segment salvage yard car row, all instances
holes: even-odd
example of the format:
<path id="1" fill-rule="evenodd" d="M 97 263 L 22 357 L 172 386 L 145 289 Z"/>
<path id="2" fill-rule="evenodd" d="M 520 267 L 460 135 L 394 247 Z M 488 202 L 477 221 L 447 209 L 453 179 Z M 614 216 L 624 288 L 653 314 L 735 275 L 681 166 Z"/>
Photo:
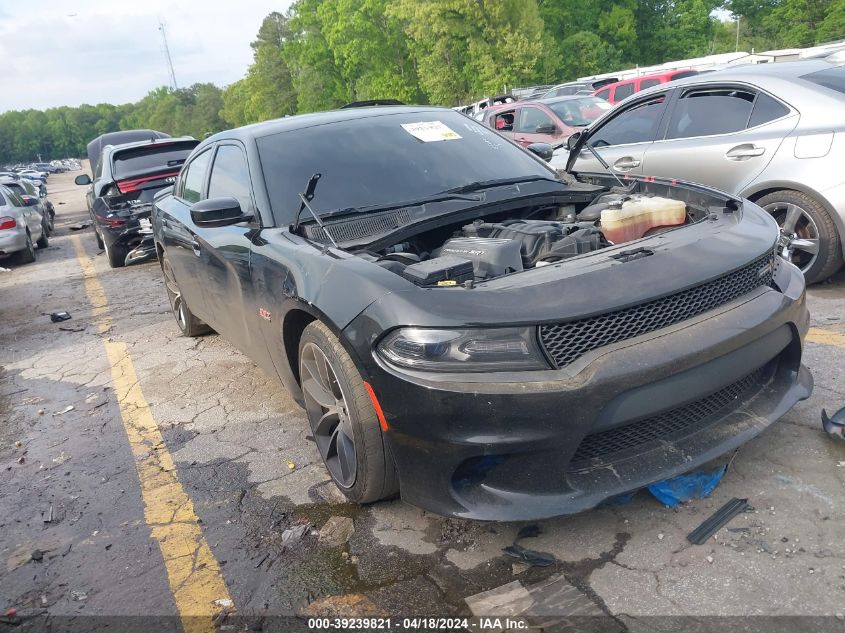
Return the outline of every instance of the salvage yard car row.
<path id="1" fill-rule="evenodd" d="M 395 496 L 442 515 L 491 520 L 536 519 L 572 513 L 698 467 L 752 439 L 812 393 L 813 379 L 800 360 L 810 319 L 805 304 L 805 278 L 817 282 L 843 262 L 836 221 L 809 191 L 837 193 L 837 174 L 821 169 L 844 150 L 823 132 L 835 123 L 803 100 L 841 108 L 840 69 L 822 61 L 691 77 L 645 90 L 609 112 L 581 95 L 492 107 L 483 124 L 450 109 L 408 106 L 372 106 L 290 117 L 215 134 L 201 142 L 140 130 L 140 138 L 95 139 L 94 179 L 82 175 L 95 232 L 113 267 L 158 257 L 173 317 L 186 337 L 216 331 L 281 382 L 306 412 L 317 448 L 334 483 L 352 502 L 367 503 Z M 548 110 L 567 121 L 555 104 L 575 104 L 566 147 L 557 149 L 532 137 L 511 140 L 497 122 L 506 111 Z M 691 138 L 663 173 L 646 168 L 656 145 Z M 708 131 L 700 115 L 721 108 L 735 116 L 717 116 Z M 786 180 L 798 163 L 807 170 L 800 183 Z M 596 122 L 573 118 L 595 107 Z M 720 181 L 691 184 L 710 172 Z M 718 152 L 723 168 L 706 167 Z M 786 85 L 805 89 L 787 97 Z"/>

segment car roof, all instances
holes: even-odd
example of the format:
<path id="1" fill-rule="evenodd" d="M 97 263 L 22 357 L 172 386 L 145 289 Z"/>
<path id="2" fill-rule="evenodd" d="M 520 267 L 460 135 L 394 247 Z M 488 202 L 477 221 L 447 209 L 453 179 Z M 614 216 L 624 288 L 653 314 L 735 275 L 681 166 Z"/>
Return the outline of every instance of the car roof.
<path id="1" fill-rule="evenodd" d="M 577 94 L 573 95 L 565 95 L 543 99 L 537 100 L 533 103 L 547 104 L 551 104 L 561 102 L 574 100 L 586 98 L 597 98 L 589 94 Z"/>
<path id="2" fill-rule="evenodd" d="M 139 147 L 168 145 L 180 142 L 189 141 L 195 141 L 199 144 L 199 141 L 193 137 L 186 136 L 184 137 L 175 137 L 159 138 L 114 145 L 106 145 L 104 148 L 104 152 L 107 150 L 112 153 Z"/>
<path id="3" fill-rule="evenodd" d="M 465 116 L 460 113 L 449 108 L 429 106 L 377 106 L 335 110 L 297 115 L 248 125 L 224 131 L 209 137 L 202 142 L 202 146 L 219 140 L 230 139 L 242 140 L 255 139 L 283 132 L 333 123 L 400 114 L 438 112 L 448 116 L 456 115 Z"/>
<path id="4" fill-rule="evenodd" d="M 806 112 L 812 111 L 814 117 L 802 117 L 799 125 L 835 125 L 837 129 L 841 128 L 841 108 L 845 95 L 835 92 L 801 79 L 804 75 L 835 68 L 841 68 L 841 65 L 831 63 L 823 59 L 813 59 L 788 62 L 740 65 L 713 72 L 699 74 L 675 80 L 645 89 L 630 96 L 615 106 L 614 111 L 628 103 L 673 89 L 691 86 L 705 86 L 729 83 L 747 84 L 765 90 L 798 110 Z M 608 112 L 595 122 L 599 124 L 612 113 Z"/>

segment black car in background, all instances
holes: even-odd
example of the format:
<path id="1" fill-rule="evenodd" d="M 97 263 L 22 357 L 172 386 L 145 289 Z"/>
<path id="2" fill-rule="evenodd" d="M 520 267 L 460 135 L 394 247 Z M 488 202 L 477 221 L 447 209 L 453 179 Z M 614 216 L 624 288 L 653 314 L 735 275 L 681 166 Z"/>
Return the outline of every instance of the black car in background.
<path id="1" fill-rule="evenodd" d="M 75 177 L 75 184 L 89 186 L 86 198 L 98 246 L 105 250 L 110 266 L 117 267 L 148 260 L 155 257 L 150 220 L 151 203 L 156 192 L 172 185 L 186 158 L 199 142 L 191 137 L 171 138 L 167 137 L 104 147 L 94 170 L 94 180 L 85 174 Z"/>
<path id="2" fill-rule="evenodd" d="M 90 141 L 87 145 L 87 153 L 89 161 L 89 166 L 93 175 L 101 158 L 104 148 L 110 145 L 114 146 L 127 143 L 169 138 L 170 134 L 150 129 L 134 129 L 132 130 L 125 130 L 103 134 Z"/>
<path id="3" fill-rule="evenodd" d="M 705 187 L 655 179 L 580 181 L 575 174 L 556 173 L 534 155 L 458 112 L 430 107 L 384 107 L 343 110 L 284 118 L 216 134 L 197 145 L 171 190 L 155 198 L 152 220 L 156 245 L 173 314 L 184 335 L 196 336 L 213 328 L 281 381 L 306 411 L 316 445 L 334 482 L 351 501 L 371 502 L 399 493 L 406 501 L 445 515 L 498 520 L 535 519 L 585 510 L 615 496 L 693 469 L 747 442 L 812 393 L 812 377 L 800 362 L 809 320 L 800 270 L 776 256 L 778 230 L 773 220 L 754 204 Z M 671 207 L 674 219 L 624 238 L 615 221 L 628 210 L 634 222 Z M 548 144 L 532 149 L 550 155 Z"/>

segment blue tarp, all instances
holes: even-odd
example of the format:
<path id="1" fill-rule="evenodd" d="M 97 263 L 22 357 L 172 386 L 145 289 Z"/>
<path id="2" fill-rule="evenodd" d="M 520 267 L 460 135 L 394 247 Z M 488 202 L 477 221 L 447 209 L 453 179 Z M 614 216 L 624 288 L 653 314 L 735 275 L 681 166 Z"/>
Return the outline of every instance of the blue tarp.
<path id="1" fill-rule="evenodd" d="M 649 485 L 648 489 L 654 497 L 666 505 L 673 508 L 688 500 L 695 498 L 705 498 L 715 489 L 727 470 L 727 464 L 710 471 L 702 471 L 685 474 Z"/>

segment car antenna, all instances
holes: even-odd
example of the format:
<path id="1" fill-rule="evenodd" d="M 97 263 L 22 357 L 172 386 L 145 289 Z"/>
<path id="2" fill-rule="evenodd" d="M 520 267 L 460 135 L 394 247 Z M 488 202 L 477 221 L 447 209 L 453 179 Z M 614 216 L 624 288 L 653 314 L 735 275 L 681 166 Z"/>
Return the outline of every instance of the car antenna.
<path id="1" fill-rule="evenodd" d="M 320 227 L 330 239 L 335 248 L 339 247 L 331 234 L 315 212 L 309 203 L 314 197 L 314 193 L 317 184 L 322 175 L 316 172 L 308 181 L 305 192 L 298 194 L 301 202 L 295 221 L 291 228 L 291 232 L 296 233 L 299 227 L 301 214 L 303 209 L 307 209 Z"/>

